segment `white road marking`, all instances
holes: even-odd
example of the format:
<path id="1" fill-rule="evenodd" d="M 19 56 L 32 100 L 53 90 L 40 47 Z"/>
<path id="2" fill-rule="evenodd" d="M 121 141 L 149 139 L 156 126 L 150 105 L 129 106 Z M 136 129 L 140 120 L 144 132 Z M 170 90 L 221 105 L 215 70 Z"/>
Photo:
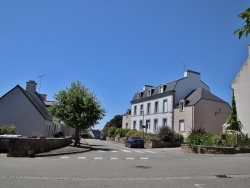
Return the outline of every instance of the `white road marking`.
<path id="1" fill-rule="evenodd" d="M 135 151 L 135 152 L 140 153 L 144 153 L 144 152 L 136 150 Z"/>
<path id="2" fill-rule="evenodd" d="M 61 159 L 69 159 L 69 157 L 67 156 L 62 156 Z"/>
<path id="3" fill-rule="evenodd" d="M 110 152 L 117 152 L 119 151 L 113 150 Z"/>
<path id="4" fill-rule="evenodd" d="M 122 150 L 123 152 L 130 153 L 131 151 L 126 150 Z"/>
<path id="5" fill-rule="evenodd" d="M 85 157 L 78 157 L 79 160 L 85 160 L 87 158 Z"/>
<path id="6" fill-rule="evenodd" d="M 94 160 L 101 160 L 103 158 L 101 157 L 95 157 Z"/>
<path id="7" fill-rule="evenodd" d="M 109 158 L 112 160 L 118 160 L 118 158 Z"/>
<path id="8" fill-rule="evenodd" d="M 134 158 L 126 158 L 126 160 L 134 160 Z"/>
<path id="9" fill-rule="evenodd" d="M 150 158 L 144 157 L 145 158 L 142 157 L 139 159 L 144 160 L 148 160 Z"/>
<path id="10" fill-rule="evenodd" d="M 151 153 L 155 153 L 157 152 L 150 151 L 146 151 L 145 152 Z"/>

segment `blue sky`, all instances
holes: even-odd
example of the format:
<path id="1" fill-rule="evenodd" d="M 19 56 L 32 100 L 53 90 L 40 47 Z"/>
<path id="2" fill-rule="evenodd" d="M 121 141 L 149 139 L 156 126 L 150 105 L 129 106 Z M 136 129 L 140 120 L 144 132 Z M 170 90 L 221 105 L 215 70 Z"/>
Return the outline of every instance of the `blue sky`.
<path id="1" fill-rule="evenodd" d="M 95 93 L 107 112 L 106 117 L 94 128 L 101 129 L 115 115 L 125 113 L 126 109 L 130 108 L 130 102 L 134 94 L 142 89 L 144 84 L 155 85 L 172 81 L 183 77 L 183 64 L 187 65 L 187 69 L 200 72 L 202 81 L 210 87 L 211 92 L 231 104 L 231 91 L 230 86 L 248 55 L 248 48 L 249 38 L 244 37 L 240 40 L 233 33 L 236 29 L 242 27 L 244 22 L 236 16 L 250 6 L 250 0 L 235 1 L 231 0 L 177 0 L 173 1 L 167 0 L 76 0 L 44 0 L 40 1 L 26 0 L 0 1 L 0 97 L 18 84 L 25 88 L 27 80 L 35 80 L 41 93 L 46 93 L 48 100 L 53 100 L 54 94 L 68 86 L 71 82 L 79 80 Z M 40 86 L 40 75 L 45 75 Z"/>

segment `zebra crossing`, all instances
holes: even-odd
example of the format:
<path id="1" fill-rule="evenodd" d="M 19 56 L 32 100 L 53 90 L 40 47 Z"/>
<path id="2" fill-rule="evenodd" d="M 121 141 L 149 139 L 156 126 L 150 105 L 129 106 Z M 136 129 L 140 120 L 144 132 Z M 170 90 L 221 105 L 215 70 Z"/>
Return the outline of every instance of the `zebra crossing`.
<path id="1" fill-rule="evenodd" d="M 85 157 L 77 157 L 77 160 L 149 160 L 149 158 L 147 157 L 137 157 L 139 158 L 129 157 L 124 158 L 112 157 L 108 158 L 98 157 L 89 158 Z M 62 156 L 61 159 L 70 159 L 70 157 L 68 156 Z"/>
<path id="2" fill-rule="evenodd" d="M 149 150 L 142 150 L 144 151 L 136 150 L 132 151 L 126 150 L 119 150 L 121 151 L 117 150 L 112 150 L 109 152 L 116 153 L 121 152 L 130 153 L 134 152 L 139 153 L 153 153 L 151 154 L 157 153 L 157 152 Z M 101 153 L 108 152 L 110 151 L 100 150 L 96 150 Z"/>
<path id="3" fill-rule="evenodd" d="M 112 156 L 112 154 L 125 153 L 130 154 L 136 153 L 141 154 L 153 154 L 157 153 L 156 151 L 146 150 L 103 150 L 100 149 L 96 150 L 96 152 L 101 154 L 102 153 L 110 153 L 111 155 L 109 157 L 97 156 L 79 156 L 75 158 L 74 156 L 61 156 L 60 159 L 69 159 L 86 160 L 97 160 L 95 161 L 102 160 L 125 160 L 129 161 L 136 160 L 147 160 L 151 159 L 147 156 L 139 157 L 133 157 L 129 156 L 125 157 L 124 156 L 122 157 Z"/>

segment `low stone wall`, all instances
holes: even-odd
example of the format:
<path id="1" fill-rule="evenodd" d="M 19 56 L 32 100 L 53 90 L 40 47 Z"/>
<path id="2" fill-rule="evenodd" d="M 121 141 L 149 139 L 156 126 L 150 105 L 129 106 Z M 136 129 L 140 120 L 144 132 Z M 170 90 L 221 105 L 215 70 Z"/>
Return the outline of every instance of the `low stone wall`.
<path id="1" fill-rule="evenodd" d="M 250 148 L 240 148 L 228 147 L 224 147 L 206 146 L 198 146 L 193 148 L 191 147 L 187 144 L 182 144 L 181 147 L 181 152 L 186 153 L 191 153 L 208 154 L 227 154 L 244 153 L 250 153 Z"/>
<path id="2" fill-rule="evenodd" d="M 170 142 L 154 141 L 147 141 L 146 143 L 145 141 L 144 148 L 168 148 L 179 147 L 181 146 L 181 142 Z"/>
<path id="3" fill-rule="evenodd" d="M 72 137 L 62 138 L 46 138 L 43 137 L 39 138 L 10 138 L 9 141 L 9 148 L 7 154 L 8 157 L 28 157 L 41 152 L 48 151 L 55 149 L 61 148 L 70 145 L 72 142 Z"/>

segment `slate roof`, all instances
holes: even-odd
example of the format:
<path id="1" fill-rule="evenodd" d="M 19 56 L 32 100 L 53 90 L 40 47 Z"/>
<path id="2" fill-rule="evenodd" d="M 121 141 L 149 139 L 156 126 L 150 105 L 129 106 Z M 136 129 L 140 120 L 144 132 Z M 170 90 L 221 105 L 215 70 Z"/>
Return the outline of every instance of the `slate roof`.
<path id="1" fill-rule="evenodd" d="M 0 98 L 0 100 L 13 90 L 16 88 L 19 88 L 28 99 L 38 111 L 44 118 L 45 119 L 51 121 L 52 121 L 51 117 L 48 113 L 48 112 L 45 111 L 34 98 L 33 96 L 32 98 L 32 95 L 21 87 L 21 86 L 18 85 L 15 87 Z"/>
<path id="2" fill-rule="evenodd" d="M 203 88 L 198 88 L 194 90 L 188 95 L 184 98 L 185 104 L 185 106 L 193 106 L 202 99 L 214 101 L 225 103 L 228 103 L 226 102 L 213 94 L 205 89 Z M 178 105 L 175 107 L 179 107 L 179 103 Z"/>
<path id="3" fill-rule="evenodd" d="M 164 86 L 165 84 L 165 90 L 162 92 L 165 93 L 169 92 L 174 91 L 176 85 L 178 81 L 183 79 L 182 77 L 181 79 L 167 83 L 164 83 L 159 85 L 155 87 L 151 86 L 150 89 L 153 89 L 153 92 L 151 96 L 155 96 L 156 95 L 161 94 L 160 91 L 160 86 Z M 142 99 L 148 98 L 147 93 L 149 89 L 145 89 L 144 91 L 141 91 L 142 95 L 143 96 L 139 98 Z M 133 101 L 138 100 L 138 93 L 139 93 L 141 92 L 137 92 L 134 96 L 132 100 Z"/>

